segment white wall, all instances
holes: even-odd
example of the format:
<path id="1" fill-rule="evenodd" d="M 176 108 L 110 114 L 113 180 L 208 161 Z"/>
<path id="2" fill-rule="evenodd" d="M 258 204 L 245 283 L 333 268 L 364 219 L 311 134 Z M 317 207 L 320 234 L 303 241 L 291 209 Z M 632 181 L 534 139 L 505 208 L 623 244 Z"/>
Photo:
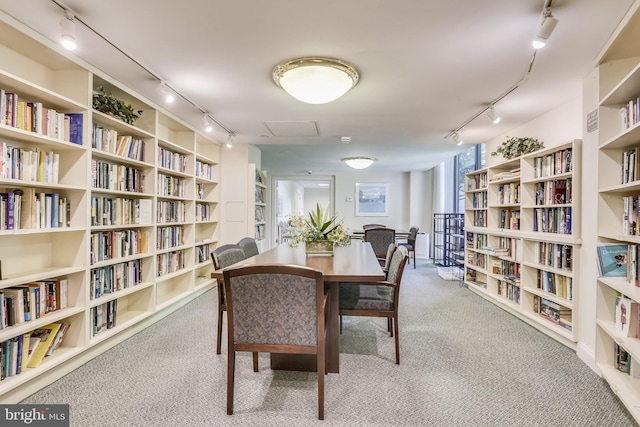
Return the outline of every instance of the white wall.
<path id="1" fill-rule="evenodd" d="M 331 194 L 329 188 L 304 188 L 304 210 L 305 214 L 316 208 L 318 202 L 324 210 L 331 204 Z"/>

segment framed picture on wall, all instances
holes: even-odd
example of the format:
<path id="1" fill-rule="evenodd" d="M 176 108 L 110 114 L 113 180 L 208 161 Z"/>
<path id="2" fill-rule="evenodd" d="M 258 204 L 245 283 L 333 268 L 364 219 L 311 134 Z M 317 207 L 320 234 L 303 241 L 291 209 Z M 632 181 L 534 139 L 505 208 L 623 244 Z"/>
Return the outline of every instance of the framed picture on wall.
<path id="1" fill-rule="evenodd" d="M 355 183 L 355 216 L 388 216 L 388 201 L 389 183 Z"/>

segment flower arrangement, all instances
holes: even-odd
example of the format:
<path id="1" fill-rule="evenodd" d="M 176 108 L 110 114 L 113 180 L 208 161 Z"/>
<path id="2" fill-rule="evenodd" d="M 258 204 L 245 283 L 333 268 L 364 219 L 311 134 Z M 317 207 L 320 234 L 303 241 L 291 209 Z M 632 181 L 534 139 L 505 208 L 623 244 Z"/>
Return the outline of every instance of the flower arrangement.
<path id="1" fill-rule="evenodd" d="M 112 116 L 119 119 L 128 124 L 131 125 L 140 117 L 143 111 L 141 110 L 136 110 L 130 105 L 118 99 L 111 93 L 107 93 L 102 86 L 98 86 L 93 95 L 93 109 Z"/>
<path id="2" fill-rule="evenodd" d="M 508 160 L 526 154 L 534 152 L 544 147 L 544 143 L 535 138 L 527 137 L 507 137 L 507 140 L 503 142 L 495 151 L 490 154 L 493 156 L 501 155 Z"/>
<path id="3" fill-rule="evenodd" d="M 331 216 L 329 210 L 329 206 L 325 209 L 318 203 L 315 209 L 310 211 L 307 218 L 300 216 L 294 216 L 289 220 L 289 224 L 293 229 L 297 230 L 289 244 L 292 247 L 296 247 L 303 242 L 330 241 L 339 246 L 345 246 L 350 244 L 350 238 L 343 221 L 337 221 L 337 215 Z"/>

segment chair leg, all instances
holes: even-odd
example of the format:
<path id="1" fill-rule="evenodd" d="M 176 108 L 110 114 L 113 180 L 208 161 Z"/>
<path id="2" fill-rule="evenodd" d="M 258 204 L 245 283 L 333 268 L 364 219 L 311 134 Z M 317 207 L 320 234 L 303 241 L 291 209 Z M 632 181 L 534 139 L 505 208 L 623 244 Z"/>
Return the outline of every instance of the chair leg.
<path id="1" fill-rule="evenodd" d="M 232 416 L 233 412 L 234 386 L 235 362 L 235 351 L 231 349 L 228 353 L 228 362 L 227 385 L 227 414 Z"/>
<path id="2" fill-rule="evenodd" d="M 318 420 L 324 420 L 324 397 L 325 365 L 325 358 L 324 349 L 318 349 L 317 360 L 317 369 L 318 391 Z"/>
<path id="3" fill-rule="evenodd" d="M 258 372 L 259 371 L 258 366 L 258 352 L 253 352 L 253 368 L 254 372 Z"/>
<path id="4" fill-rule="evenodd" d="M 218 311 L 218 315 L 217 336 L 217 341 L 216 352 L 217 354 L 221 354 L 222 329 L 223 325 L 223 310 L 219 309 Z"/>
<path id="5" fill-rule="evenodd" d="M 342 334 L 342 315 L 340 315 L 339 318 L 339 333 Z"/>
<path id="6" fill-rule="evenodd" d="M 416 250 L 412 251 L 413 258 L 414 268 L 415 270 L 416 266 L 416 258 L 415 251 Z"/>
<path id="7" fill-rule="evenodd" d="M 400 364 L 400 358 L 399 339 L 399 335 L 398 331 L 399 331 L 398 325 L 398 321 L 397 317 L 394 317 L 393 321 L 394 325 L 395 335 L 395 340 L 396 360 L 396 364 Z"/>
<path id="8" fill-rule="evenodd" d="M 390 317 L 387 318 L 388 324 L 388 331 L 390 335 L 390 337 L 392 337 L 394 336 L 393 327 L 393 319 Z"/>

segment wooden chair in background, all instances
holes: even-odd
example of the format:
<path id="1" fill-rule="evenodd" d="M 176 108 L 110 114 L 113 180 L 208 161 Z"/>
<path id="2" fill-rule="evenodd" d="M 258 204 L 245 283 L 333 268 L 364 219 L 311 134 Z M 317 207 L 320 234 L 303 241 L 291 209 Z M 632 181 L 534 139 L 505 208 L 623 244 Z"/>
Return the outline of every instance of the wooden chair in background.
<path id="1" fill-rule="evenodd" d="M 224 271 L 224 284 L 227 297 L 228 337 L 227 415 L 233 414 L 235 365 L 235 351 L 245 351 L 252 352 L 254 357 L 254 371 L 257 371 L 257 352 L 297 354 L 315 354 L 317 363 L 318 397 L 318 419 L 324 419 L 325 344 L 326 336 L 325 314 L 328 307 L 328 295 L 325 295 L 322 272 L 311 268 L 288 265 L 253 265 L 230 268 Z"/>
<path id="2" fill-rule="evenodd" d="M 339 300 L 340 328 L 342 332 L 342 316 L 386 317 L 390 334 L 395 340 L 396 365 L 400 363 L 399 331 L 398 324 L 398 315 L 400 288 L 404 268 L 408 260 L 408 253 L 406 248 L 400 246 L 395 251 L 392 256 L 386 281 L 366 283 L 340 283 Z"/>
<path id="3" fill-rule="evenodd" d="M 240 245 L 228 244 L 216 248 L 211 254 L 211 256 L 215 271 L 229 266 L 245 259 L 245 253 L 243 249 Z M 223 326 L 223 315 L 226 310 L 226 301 L 224 287 L 222 283 L 217 283 L 218 303 L 218 316 L 216 353 L 221 355 L 222 324 Z"/>
<path id="4" fill-rule="evenodd" d="M 251 237 L 246 237 L 241 239 L 238 243 L 239 246 L 241 246 L 245 254 L 245 259 L 259 254 L 259 249 L 257 243 L 255 239 Z"/>
<path id="5" fill-rule="evenodd" d="M 387 228 L 372 228 L 364 230 L 364 242 L 370 242 L 375 254 L 379 261 L 382 267 L 384 264 L 388 248 L 391 243 L 395 244 L 395 229 Z"/>
<path id="6" fill-rule="evenodd" d="M 419 227 L 415 226 L 411 226 L 409 232 L 406 243 L 399 243 L 399 246 L 404 246 L 408 251 L 409 257 L 413 256 L 414 269 L 416 268 L 415 251 L 415 246 L 418 230 L 419 232 Z"/>

